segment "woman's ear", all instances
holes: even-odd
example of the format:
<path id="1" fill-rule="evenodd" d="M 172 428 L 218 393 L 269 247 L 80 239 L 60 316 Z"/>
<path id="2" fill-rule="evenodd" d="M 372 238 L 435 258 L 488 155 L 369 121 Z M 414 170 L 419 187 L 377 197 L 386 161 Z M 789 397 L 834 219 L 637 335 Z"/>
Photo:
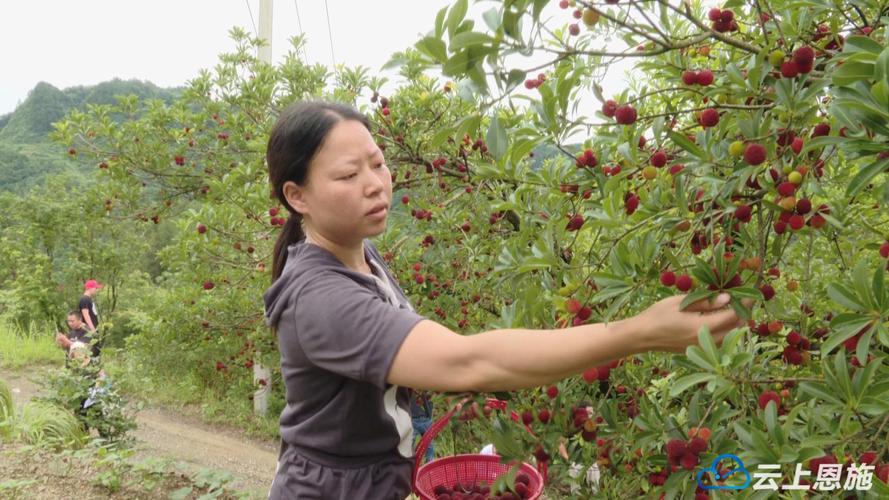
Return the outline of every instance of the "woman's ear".
<path id="1" fill-rule="evenodd" d="M 303 215 L 308 214 L 308 207 L 305 198 L 305 187 L 299 185 L 292 181 L 286 181 L 283 187 L 283 194 L 289 205 L 297 212 Z"/>

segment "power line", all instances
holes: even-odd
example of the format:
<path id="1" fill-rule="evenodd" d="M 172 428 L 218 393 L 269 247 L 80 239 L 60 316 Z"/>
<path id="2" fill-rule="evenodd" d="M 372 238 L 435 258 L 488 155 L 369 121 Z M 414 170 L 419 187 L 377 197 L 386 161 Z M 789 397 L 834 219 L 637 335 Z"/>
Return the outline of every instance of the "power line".
<path id="1" fill-rule="evenodd" d="M 298 22 L 298 26 L 300 34 L 304 36 L 304 32 L 301 23 L 301 17 L 299 11 L 298 4 L 298 0 L 294 0 L 294 4 L 296 12 Z M 301 48 L 302 50 L 304 62 L 308 64 L 307 56 L 305 49 L 305 39 Z"/>
<path id="2" fill-rule="evenodd" d="M 328 2 L 329 1 L 325 0 L 325 6 L 327 21 L 329 39 L 331 54 L 333 62 L 334 71 L 336 71 L 336 60 L 334 51 L 334 47 L 332 37 L 332 33 L 331 29 Z"/>
<path id="3" fill-rule="evenodd" d="M 250 5 L 249 0 L 245 0 L 253 27 L 255 37 L 258 37 L 258 33 Z"/>

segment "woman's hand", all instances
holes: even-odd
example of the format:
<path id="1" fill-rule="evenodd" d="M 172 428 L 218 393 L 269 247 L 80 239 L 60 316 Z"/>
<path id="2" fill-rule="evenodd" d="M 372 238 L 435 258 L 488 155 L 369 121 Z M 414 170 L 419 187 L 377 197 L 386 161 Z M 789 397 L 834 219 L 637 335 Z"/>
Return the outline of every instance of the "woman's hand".
<path id="1" fill-rule="evenodd" d="M 649 350 L 663 351 L 683 353 L 689 345 L 698 345 L 698 331 L 705 325 L 718 345 L 724 336 L 731 330 L 745 324 L 732 308 L 728 307 L 730 296 L 723 292 L 711 302 L 703 300 L 690 304 L 686 309 L 680 309 L 680 305 L 686 296 L 682 295 L 672 296 L 657 302 L 636 316 L 624 320 L 628 324 L 622 325 L 639 333 L 642 343 Z M 753 301 L 745 300 L 741 302 L 748 308 Z"/>

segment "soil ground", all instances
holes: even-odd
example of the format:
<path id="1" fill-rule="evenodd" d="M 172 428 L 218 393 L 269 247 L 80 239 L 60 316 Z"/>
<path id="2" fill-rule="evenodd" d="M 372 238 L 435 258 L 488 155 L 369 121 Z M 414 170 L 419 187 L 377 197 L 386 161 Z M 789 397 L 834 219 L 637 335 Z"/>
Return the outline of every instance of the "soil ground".
<path id="1" fill-rule="evenodd" d="M 133 433 L 136 439 L 136 460 L 151 457 L 170 459 L 185 472 L 196 472 L 204 468 L 229 472 L 234 478 L 229 487 L 249 494 L 249 498 L 265 498 L 275 472 L 278 444 L 248 437 L 238 430 L 210 425 L 200 421 L 195 410 L 172 410 L 155 406 L 146 406 L 136 414 L 138 428 Z M 99 489 L 90 485 L 88 477 L 81 481 L 59 473 L 61 466 L 39 452 L 33 452 L 31 456 L 21 456 L 17 453 L 13 461 L 10 448 L 0 446 L 0 478 L 35 482 L 22 488 L 24 498 L 108 498 L 107 492 L 93 497 Z M 14 402 L 18 408 L 40 392 L 40 386 L 36 381 L 41 372 L 27 375 L 23 372 L 0 371 L 0 376 L 12 389 Z M 136 498 L 138 493 L 121 491 L 119 498 Z"/>

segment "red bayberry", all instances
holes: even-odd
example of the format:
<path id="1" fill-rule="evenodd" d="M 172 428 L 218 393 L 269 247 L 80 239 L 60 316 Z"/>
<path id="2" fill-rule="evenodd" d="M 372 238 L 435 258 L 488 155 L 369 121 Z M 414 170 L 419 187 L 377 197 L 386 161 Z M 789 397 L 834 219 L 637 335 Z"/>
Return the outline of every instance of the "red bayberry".
<path id="1" fill-rule="evenodd" d="M 630 104 L 625 104 L 618 107 L 615 111 L 614 117 L 617 123 L 623 125 L 629 125 L 634 123 L 637 118 L 637 114 L 636 110 Z"/>
<path id="2" fill-rule="evenodd" d="M 760 144 L 754 143 L 746 145 L 743 155 L 744 161 L 751 165 L 760 165 L 766 160 L 766 148 Z"/>
<path id="3" fill-rule="evenodd" d="M 713 72 L 709 69 L 705 69 L 698 72 L 696 81 L 699 85 L 704 86 L 708 86 L 712 84 L 714 80 L 714 76 Z"/>
<path id="4" fill-rule="evenodd" d="M 780 406 L 781 402 L 781 397 L 777 392 L 773 391 L 765 391 L 760 394 L 758 401 L 759 407 L 764 410 L 770 401 L 775 401 L 776 406 Z"/>
<path id="5" fill-rule="evenodd" d="M 713 127 L 717 125 L 719 121 L 719 113 L 715 108 L 710 108 L 703 111 L 700 116 L 700 124 L 706 128 Z"/>

